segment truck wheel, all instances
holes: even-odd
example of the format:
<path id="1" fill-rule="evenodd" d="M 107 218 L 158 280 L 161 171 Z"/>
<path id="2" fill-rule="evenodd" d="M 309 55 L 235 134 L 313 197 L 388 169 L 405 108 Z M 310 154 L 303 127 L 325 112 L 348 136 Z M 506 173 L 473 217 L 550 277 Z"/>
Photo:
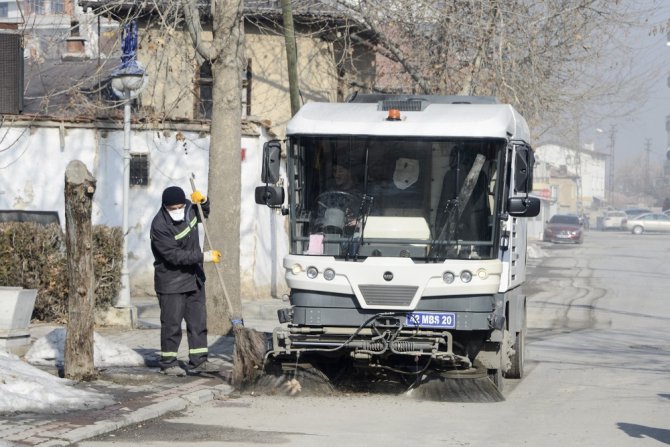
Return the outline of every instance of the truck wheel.
<path id="1" fill-rule="evenodd" d="M 493 383 L 498 390 L 502 393 L 504 386 L 504 381 L 502 369 L 504 352 L 505 347 L 501 344 L 498 352 L 499 362 L 499 368 L 495 369 L 489 369 L 487 370 L 489 378 Z"/>
<path id="2" fill-rule="evenodd" d="M 498 368 L 500 369 L 496 369 L 488 370 L 488 374 L 489 378 L 493 383 L 498 390 L 498 391 L 502 392 L 504 388 L 504 380 L 502 372 L 502 369 Z"/>
<path id="3" fill-rule="evenodd" d="M 513 346 L 514 352 L 510 357 L 511 365 L 509 369 L 504 376 L 511 379 L 519 379 L 523 378 L 524 373 L 525 351 L 525 330 L 516 333 L 516 340 Z"/>

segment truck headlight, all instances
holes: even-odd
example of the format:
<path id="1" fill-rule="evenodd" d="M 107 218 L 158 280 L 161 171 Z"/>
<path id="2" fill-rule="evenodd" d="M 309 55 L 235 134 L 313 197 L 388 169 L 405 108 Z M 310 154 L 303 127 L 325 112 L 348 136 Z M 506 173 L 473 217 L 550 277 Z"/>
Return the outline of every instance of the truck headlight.
<path id="1" fill-rule="evenodd" d="M 306 273 L 307 277 L 311 279 L 312 279 L 316 278 L 318 274 L 318 270 L 316 267 L 312 266 L 311 266 L 307 268 Z"/>
<path id="2" fill-rule="evenodd" d="M 300 274 L 303 270 L 303 267 L 299 264 L 294 264 L 291 268 L 291 272 L 295 275 L 296 275 Z"/>
<path id="3" fill-rule="evenodd" d="M 449 271 L 447 271 L 443 273 L 442 277 L 443 281 L 447 284 L 450 284 L 454 282 L 455 278 L 455 274 Z"/>
<path id="4" fill-rule="evenodd" d="M 477 271 L 477 277 L 482 280 L 483 280 L 487 279 L 488 275 L 488 272 L 483 268 L 482 268 Z"/>
<path id="5" fill-rule="evenodd" d="M 461 281 L 465 283 L 469 283 L 472 279 L 472 274 L 470 271 L 466 270 L 465 270 L 460 273 L 460 277 Z"/>
<path id="6" fill-rule="evenodd" d="M 335 272 L 333 269 L 329 268 L 326 268 L 323 273 L 324 279 L 328 280 L 329 281 L 333 280 L 335 277 Z"/>

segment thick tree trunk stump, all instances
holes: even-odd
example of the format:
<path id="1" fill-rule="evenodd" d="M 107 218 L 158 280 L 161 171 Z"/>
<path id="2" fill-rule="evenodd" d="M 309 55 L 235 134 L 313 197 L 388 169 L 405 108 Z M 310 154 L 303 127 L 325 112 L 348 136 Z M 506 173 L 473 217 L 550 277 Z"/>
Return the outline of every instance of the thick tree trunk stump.
<path id="1" fill-rule="evenodd" d="M 96 180 L 81 161 L 73 160 L 68 164 L 65 174 L 65 208 L 67 263 L 69 294 L 67 331 L 64 355 L 64 377 L 75 380 L 93 380 L 97 375 L 94 364 L 94 280 L 92 246 L 92 225 L 91 220 L 92 200 L 96 185 Z"/>

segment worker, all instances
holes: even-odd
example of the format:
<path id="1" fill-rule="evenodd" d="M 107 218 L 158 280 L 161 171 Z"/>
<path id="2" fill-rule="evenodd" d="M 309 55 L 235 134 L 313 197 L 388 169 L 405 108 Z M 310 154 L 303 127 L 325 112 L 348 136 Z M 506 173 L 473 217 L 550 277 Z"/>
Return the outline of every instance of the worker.
<path id="1" fill-rule="evenodd" d="M 355 186 L 351 167 L 347 166 L 342 163 L 337 163 L 333 165 L 333 178 L 334 182 L 333 189 L 338 191 L 359 193 L 359 191 Z"/>
<path id="2" fill-rule="evenodd" d="M 219 369 L 208 361 L 207 326 L 203 262 L 219 263 L 221 255 L 217 250 L 202 252 L 200 247 L 197 223 L 208 216 L 210 207 L 208 199 L 199 191 L 194 191 L 189 202 L 180 186 L 170 186 L 163 191 L 161 207 L 152 222 L 150 234 L 152 252 L 154 256 L 154 284 L 160 307 L 161 337 L 160 367 L 161 373 L 172 376 L 185 376 L 186 372 L 179 364 L 177 355 L 182 336 L 182 319 L 186 322 L 189 355 L 188 370 L 193 373 L 212 372 Z M 200 203 L 204 216 L 200 215 L 193 203 Z"/>
<path id="3" fill-rule="evenodd" d="M 362 195 L 362 185 L 355 179 L 354 168 L 351 164 L 339 160 L 334 163 L 332 169 L 332 178 L 327 187 L 328 191 L 325 192 L 317 198 L 317 204 L 326 208 L 320 211 L 326 212 L 323 221 L 325 226 L 324 230 L 328 233 L 332 233 L 345 234 L 349 235 L 354 232 L 357 222 L 357 218 L 356 213 L 358 212 Z"/>

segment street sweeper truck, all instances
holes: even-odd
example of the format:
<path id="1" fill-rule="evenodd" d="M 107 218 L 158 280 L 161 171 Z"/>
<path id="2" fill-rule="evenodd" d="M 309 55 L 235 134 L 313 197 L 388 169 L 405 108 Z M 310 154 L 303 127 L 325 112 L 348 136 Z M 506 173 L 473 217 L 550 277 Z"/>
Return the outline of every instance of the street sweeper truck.
<path id="1" fill-rule="evenodd" d="M 321 369 L 329 378 L 340 375 L 349 368 L 384 377 L 397 377 L 412 383 L 429 373 L 462 378 L 482 376 L 501 389 L 504 377 L 519 378 L 523 375 L 526 322 L 526 297 L 523 291 L 526 261 L 526 218 L 539 214 L 539 199 L 530 195 L 534 160 L 526 121 L 513 107 L 489 97 L 390 95 L 356 95 L 341 103 L 308 103 L 288 122 L 286 142 L 272 141 L 265 144 L 261 179 L 265 184 L 256 188 L 256 202 L 282 210 L 288 216 L 290 248 L 283 261 L 291 306 L 278 311 L 280 324 L 274 331 L 267 361 L 290 369 L 299 364 Z M 286 183 L 280 182 L 279 163 L 286 162 Z"/>

